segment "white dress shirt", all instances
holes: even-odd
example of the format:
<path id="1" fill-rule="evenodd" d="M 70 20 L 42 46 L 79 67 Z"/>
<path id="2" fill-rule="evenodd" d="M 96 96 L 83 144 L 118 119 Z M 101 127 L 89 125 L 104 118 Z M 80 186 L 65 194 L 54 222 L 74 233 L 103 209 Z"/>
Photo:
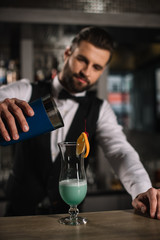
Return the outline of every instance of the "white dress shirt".
<path id="1" fill-rule="evenodd" d="M 120 125 L 118 125 L 116 117 L 109 104 L 105 99 L 103 101 L 97 123 L 96 137 L 99 144 L 102 148 L 104 152 L 106 158 L 120 179 L 126 189 L 131 195 L 133 200 L 139 193 L 147 191 L 152 185 L 148 175 L 143 166 L 136 151 L 133 148 L 127 141 L 125 136 Z M 59 151 L 57 143 L 64 141 L 73 119 L 79 104 L 71 99 L 63 100 L 59 100 L 57 97 L 61 89 L 63 88 L 60 83 L 57 76 L 56 76 L 53 82 L 54 99 L 61 114 L 64 122 L 64 127 L 63 127 L 51 132 L 51 145 L 52 161 L 54 161 Z M 0 88 L 0 101 L 6 98 L 18 98 L 24 100 L 28 102 L 30 100 L 32 92 L 32 86 L 29 80 L 23 79 L 12 84 L 7 85 Z M 80 93 L 74 95 L 81 96 L 87 94 L 84 92 Z"/>

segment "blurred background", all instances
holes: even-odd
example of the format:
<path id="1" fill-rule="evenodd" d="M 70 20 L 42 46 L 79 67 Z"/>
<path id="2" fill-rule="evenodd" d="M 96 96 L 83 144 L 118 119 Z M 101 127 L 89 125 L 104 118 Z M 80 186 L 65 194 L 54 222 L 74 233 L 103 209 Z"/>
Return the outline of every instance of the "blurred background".
<path id="1" fill-rule="evenodd" d="M 64 50 L 78 31 L 85 26 L 96 25 L 107 29 L 114 39 L 115 45 L 115 52 L 112 60 L 107 69 L 96 86 L 91 90 L 96 92 L 98 97 L 107 99 L 110 103 L 117 116 L 118 121 L 123 127 L 129 141 L 138 152 L 144 165 L 148 172 L 155 187 L 160 187 L 160 1 L 156 0 L 75 0 L 38 0 L 30 1 L 26 0 L 20 1 L 1 0 L 0 5 L 0 85 L 9 84 L 22 78 L 28 78 L 31 82 L 38 81 L 44 81 L 53 77 L 63 64 L 63 54 Z M 88 194 L 84 206 L 84 211 L 93 211 L 131 208 L 131 199 L 124 189 L 119 180 L 109 165 L 106 161 L 100 148 L 98 148 L 98 153 L 96 157 L 90 161 L 90 166 L 87 170 L 88 188 Z M 8 147 L 0 147 L 0 216 L 3 216 L 6 203 L 4 189 L 12 164 L 13 147 Z"/>

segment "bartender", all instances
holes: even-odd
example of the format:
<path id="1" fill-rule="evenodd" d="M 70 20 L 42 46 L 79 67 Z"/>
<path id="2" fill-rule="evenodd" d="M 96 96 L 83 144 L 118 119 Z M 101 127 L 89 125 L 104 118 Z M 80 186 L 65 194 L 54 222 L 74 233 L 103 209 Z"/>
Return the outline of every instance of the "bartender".
<path id="1" fill-rule="evenodd" d="M 81 30 L 72 41 L 70 46 L 64 51 L 64 64 L 61 71 L 51 81 L 35 84 L 31 84 L 29 80 L 24 79 L 8 85 L 0 89 L 0 133 L 6 141 L 19 138 L 15 118 L 24 132 L 28 131 L 29 127 L 25 118 L 24 113 L 32 117 L 34 113 L 28 102 L 45 95 L 49 93 L 53 96 L 62 115 L 64 123 L 64 127 L 50 133 L 19 143 L 15 144 L 15 151 L 13 171 L 9 178 L 6 190 L 6 195 L 9 202 L 8 210 L 6 215 L 35 215 L 40 207 L 47 209 L 44 213 L 61 213 L 69 210 L 59 196 L 58 187 L 58 181 L 60 170 L 60 158 L 57 143 L 64 141 L 75 141 L 84 130 L 85 122 L 91 148 L 90 157 L 94 152 L 94 148 L 96 142 L 102 147 L 105 156 L 111 165 L 127 191 L 133 198 L 132 204 L 134 208 L 143 213 L 149 212 L 151 218 L 156 218 L 160 219 L 160 190 L 153 188 L 150 179 L 139 158 L 138 154 L 132 146 L 128 143 L 120 125 L 117 123 L 117 119 L 110 106 L 107 100 L 100 100 L 88 90 L 95 85 L 111 59 L 113 51 L 113 43 L 111 38 L 105 30 L 97 27 L 89 27 Z M 9 132 L 4 123 L 4 118 L 9 128 Z"/>

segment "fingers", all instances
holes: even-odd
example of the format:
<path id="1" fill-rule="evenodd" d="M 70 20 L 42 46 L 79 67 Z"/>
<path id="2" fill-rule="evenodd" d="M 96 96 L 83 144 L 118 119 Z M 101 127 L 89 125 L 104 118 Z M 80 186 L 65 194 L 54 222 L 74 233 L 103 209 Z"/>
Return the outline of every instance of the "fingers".
<path id="1" fill-rule="evenodd" d="M 4 124 L 1 118 L 0 119 L 0 132 L 3 137 L 6 141 L 10 141 L 11 139 L 7 130 L 6 129 Z"/>
<path id="2" fill-rule="evenodd" d="M 157 198 L 157 218 L 160 219 L 160 189 L 158 189 Z"/>
<path id="3" fill-rule="evenodd" d="M 156 214 L 157 210 L 157 190 L 153 188 L 151 188 L 147 193 L 149 201 L 150 207 L 150 214 L 151 218 L 154 218 Z"/>
<path id="4" fill-rule="evenodd" d="M 20 99 L 15 99 L 15 102 L 17 105 L 18 106 L 22 109 L 23 109 L 23 111 L 27 114 L 25 115 L 32 116 L 34 115 L 34 112 L 30 105 L 25 101 L 19 100 Z"/>
<path id="5" fill-rule="evenodd" d="M 24 132 L 26 132 L 30 129 L 29 128 L 28 124 L 24 115 L 24 113 L 30 116 L 34 115 L 34 114 L 33 110 L 27 102 L 21 100 L 15 99 L 5 99 L 4 101 L 0 103 L 0 132 L 4 139 L 7 141 L 11 140 L 12 137 L 15 141 L 16 140 L 20 137 L 19 136 L 16 123 L 17 120 L 21 128 Z M 4 123 L 5 120 L 5 125 Z"/>
<path id="6" fill-rule="evenodd" d="M 150 206 L 150 214 L 152 218 L 158 217 L 156 218 L 160 219 L 160 189 L 156 189 L 152 188 L 148 191 Z"/>
<path id="7" fill-rule="evenodd" d="M 14 140 L 17 140 L 19 137 L 16 125 L 15 120 L 11 113 L 7 110 L 4 112 L 6 113 L 2 112 L 2 117 L 4 118 L 1 118 L 1 127 L 0 129 L 1 133 L 5 140 L 9 140 L 10 136 L 11 135 Z M 4 124 L 4 119 L 5 121 L 6 124 Z M 5 127 L 8 126 L 7 128 Z"/>
<path id="8" fill-rule="evenodd" d="M 139 211 L 144 214 L 147 212 L 147 207 L 143 202 L 139 200 L 140 196 L 140 195 L 132 201 L 132 206 L 138 211 Z"/>
<path id="9" fill-rule="evenodd" d="M 11 113 L 12 112 L 16 118 L 21 128 L 24 132 L 27 132 L 29 129 L 29 127 L 23 112 L 24 112 L 28 115 L 32 116 L 33 112 L 32 108 L 31 108 L 27 102 L 18 100 L 19 99 L 16 99 L 14 104 L 9 105 L 9 109 Z"/>
<path id="10" fill-rule="evenodd" d="M 160 219 L 160 189 L 150 188 L 147 192 L 140 194 L 132 201 L 132 205 L 136 210 L 141 211 L 144 215 L 149 209 L 150 217 L 152 218 L 156 218 Z"/>

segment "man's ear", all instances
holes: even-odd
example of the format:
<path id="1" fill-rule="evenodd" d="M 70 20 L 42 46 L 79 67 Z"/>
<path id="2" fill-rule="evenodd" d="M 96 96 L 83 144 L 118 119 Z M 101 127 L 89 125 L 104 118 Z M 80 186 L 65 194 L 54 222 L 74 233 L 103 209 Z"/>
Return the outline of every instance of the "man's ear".
<path id="1" fill-rule="evenodd" d="M 71 53 L 70 46 L 69 48 L 68 46 L 65 50 L 64 55 L 64 60 L 67 60 L 65 59 L 71 55 Z"/>

